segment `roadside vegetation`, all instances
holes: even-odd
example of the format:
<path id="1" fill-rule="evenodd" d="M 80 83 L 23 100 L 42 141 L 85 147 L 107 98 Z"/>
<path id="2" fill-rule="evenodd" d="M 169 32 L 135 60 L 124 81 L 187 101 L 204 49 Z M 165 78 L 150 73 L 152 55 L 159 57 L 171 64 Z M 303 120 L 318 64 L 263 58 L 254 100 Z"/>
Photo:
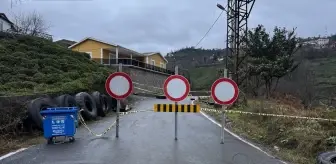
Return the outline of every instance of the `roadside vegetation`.
<path id="1" fill-rule="evenodd" d="M 0 154 L 16 149 L 45 141 L 41 136 L 41 131 L 26 131 L 25 124 L 30 124 L 27 120 L 27 109 L 26 105 L 29 100 L 33 99 L 34 95 L 44 95 L 55 96 L 63 94 L 74 94 L 80 92 L 103 91 L 106 78 L 114 69 L 103 66 L 89 59 L 89 55 L 84 53 L 74 52 L 63 47 L 48 40 L 33 36 L 21 35 L 14 35 L 6 33 L 2 33 L 0 39 L 0 93 L 1 105 L 6 107 L 0 109 L 0 145 L 3 145 L 0 149 Z M 27 99 L 21 99 L 18 97 L 27 97 Z M 11 105 L 4 103 L 8 101 Z"/>
<path id="2" fill-rule="evenodd" d="M 227 113 L 226 123 L 226 127 L 230 129 L 244 138 L 251 141 L 272 152 L 276 156 L 286 161 L 298 164 L 315 163 L 317 155 L 322 152 L 333 150 L 336 145 L 336 132 L 335 130 L 336 122 L 301 119 L 297 119 L 281 117 L 276 117 L 252 115 L 233 113 Z M 243 111 L 259 113 L 266 113 L 284 115 L 289 115 L 311 117 L 320 117 L 330 119 L 335 119 L 336 114 L 336 110 L 328 110 L 322 107 L 305 110 L 303 106 L 294 101 L 292 97 L 281 98 L 280 96 L 276 99 L 271 99 L 267 100 L 261 99 L 252 99 L 248 100 L 246 105 L 242 105 L 231 108 L 229 110 L 238 111 Z M 221 114 L 214 112 L 207 112 L 210 116 L 214 117 L 217 121 L 221 122 Z M 210 108 L 214 108 L 213 106 L 201 102 L 202 107 Z M 202 100 L 206 102 L 209 100 Z"/>
<path id="3" fill-rule="evenodd" d="M 239 71 L 238 75 L 232 75 L 233 80 L 237 81 L 241 91 L 239 101 L 228 109 L 233 110 L 261 113 L 327 118 L 330 119 L 336 119 L 336 76 L 335 72 L 336 50 L 333 46 L 318 49 L 310 46 L 302 46 L 300 40 L 295 34 L 295 30 L 289 30 L 282 28 L 275 27 L 272 34 L 267 33 L 265 28 L 261 25 L 247 32 L 247 37 L 242 39 L 247 42 L 247 46 L 243 48 L 244 54 L 239 57 L 240 64 L 235 69 Z M 318 155 L 323 152 L 333 150 L 336 145 L 336 122 L 330 121 L 313 120 L 278 117 L 251 115 L 235 113 L 228 113 L 226 126 L 236 133 L 253 142 L 265 147 L 283 160 L 298 164 L 315 163 Z M 189 68 L 194 89 L 201 90 L 209 90 L 215 79 L 223 76 L 220 68 L 225 66 L 223 60 L 217 60 L 226 56 L 224 49 L 215 55 L 214 50 L 208 50 L 214 54 L 207 56 L 208 62 L 205 60 L 198 61 L 199 64 Z M 189 61 L 193 58 L 193 53 L 198 50 L 192 47 L 186 49 L 180 53 L 180 51 L 173 52 L 170 58 L 178 58 L 181 53 L 185 59 L 189 51 Z M 214 102 L 209 98 L 200 102 L 203 107 L 212 108 L 216 108 L 217 105 L 208 105 Z M 206 112 L 217 120 L 221 122 L 221 114 L 217 112 Z M 232 64 L 233 59 L 229 58 L 229 68 L 233 68 Z M 208 65 L 205 67 L 200 67 L 200 65 Z M 204 48 L 199 50 L 203 52 Z"/>
<path id="4" fill-rule="evenodd" d="M 99 64 L 89 59 L 89 55 L 84 53 L 75 52 L 62 47 L 50 41 L 43 39 L 29 36 L 11 37 L 9 35 L 0 39 L 0 95 L 4 96 L 17 95 L 24 95 L 54 93 L 73 93 L 81 91 L 87 91 L 92 90 L 99 85 L 104 84 L 107 76 L 113 70 Z"/>

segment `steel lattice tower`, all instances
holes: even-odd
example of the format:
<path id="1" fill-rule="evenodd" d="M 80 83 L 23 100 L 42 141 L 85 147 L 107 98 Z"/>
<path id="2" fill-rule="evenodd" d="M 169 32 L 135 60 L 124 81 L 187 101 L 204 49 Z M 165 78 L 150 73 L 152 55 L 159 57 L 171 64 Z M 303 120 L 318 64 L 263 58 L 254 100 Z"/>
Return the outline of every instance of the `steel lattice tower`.
<path id="1" fill-rule="evenodd" d="M 233 80 L 239 85 L 240 84 L 239 77 L 239 68 L 243 60 L 243 52 L 240 50 L 242 46 L 244 46 L 242 39 L 247 33 L 248 27 L 248 18 L 256 0 L 228 0 L 227 5 L 227 33 L 226 52 L 227 58 L 226 56 L 226 61 L 225 65 L 229 70 L 232 75 Z"/>

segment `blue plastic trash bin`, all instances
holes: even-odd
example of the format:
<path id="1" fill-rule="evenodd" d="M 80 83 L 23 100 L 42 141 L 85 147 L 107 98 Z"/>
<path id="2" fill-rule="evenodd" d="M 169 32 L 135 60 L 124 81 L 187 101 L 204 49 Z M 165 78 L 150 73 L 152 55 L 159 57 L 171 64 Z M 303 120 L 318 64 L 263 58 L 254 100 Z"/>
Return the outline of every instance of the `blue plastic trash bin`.
<path id="1" fill-rule="evenodd" d="M 72 110 L 73 109 L 78 110 L 78 108 L 76 107 L 57 107 L 53 108 L 47 108 L 47 110 Z M 79 125 L 78 117 L 79 111 L 76 113 L 78 113 L 75 117 L 75 123 L 77 129 Z"/>
<path id="2" fill-rule="evenodd" d="M 78 115 L 78 111 L 77 107 L 62 107 L 58 108 L 47 108 L 47 110 L 44 110 L 40 112 L 43 118 L 43 125 L 44 137 L 48 140 L 48 144 L 50 139 L 51 141 L 53 137 L 63 136 L 70 137 L 70 141 L 74 141 L 74 136 L 76 132 L 76 124 Z"/>

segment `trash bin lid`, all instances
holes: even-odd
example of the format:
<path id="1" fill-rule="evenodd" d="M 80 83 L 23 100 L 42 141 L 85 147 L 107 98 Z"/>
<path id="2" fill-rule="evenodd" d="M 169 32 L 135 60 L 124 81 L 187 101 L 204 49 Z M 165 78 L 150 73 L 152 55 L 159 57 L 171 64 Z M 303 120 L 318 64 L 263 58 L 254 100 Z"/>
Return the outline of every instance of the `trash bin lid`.
<path id="1" fill-rule="evenodd" d="M 57 110 L 47 110 L 49 109 L 41 111 L 40 110 L 40 114 L 50 114 L 54 113 L 52 114 L 61 113 L 76 113 L 77 111 L 77 109 L 71 109 L 67 110 L 63 109 Z"/>

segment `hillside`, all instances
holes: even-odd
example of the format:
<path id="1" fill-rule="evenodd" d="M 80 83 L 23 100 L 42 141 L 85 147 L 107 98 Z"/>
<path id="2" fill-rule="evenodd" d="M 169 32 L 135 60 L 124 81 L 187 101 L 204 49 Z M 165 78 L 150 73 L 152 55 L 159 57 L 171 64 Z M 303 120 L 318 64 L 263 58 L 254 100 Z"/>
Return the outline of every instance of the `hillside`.
<path id="1" fill-rule="evenodd" d="M 186 69 L 193 68 L 199 65 L 211 64 L 216 63 L 218 58 L 222 58 L 225 54 L 224 50 L 220 49 L 201 49 L 203 48 L 196 49 L 192 47 L 188 47 L 172 52 L 166 56 L 168 63 L 167 68 L 173 69 L 174 65 L 176 64 Z"/>
<path id="2" fill-rule="evenodd" d="M 219 77 L 218 69 L 224 67 L 224 61 L 215 60 L 214 62 L 212 55 L 217 53 L 219 57 L 217 59 L 223 58 L 225 50 L 213 50 L 190 48 L 186 48 L 174 52 L 167 56 L 169 63 L 167 67 L 172 68 L 174 65 L 174 61 L 176 58 L 176 63 L 181 67 L 187 69 L 190 73 L 192 81 L 192 88 L 199 90 L 208 90 L 211 86 L 214 80 Z M 325 94 L 330 94 L 336 86 L 336 72 L 332 70 L 336 70 L 336 49 L 323 49 L 319 50 L 306 48 L 298 52 L 296 56 L 296 59 L 298 62 L 307 61 L 309 62 L 309 70 L 313 72 L 315 76 L 316 80 L 315 84 L 321 93 Z M 215 66 L 207 66 L 197 67 L 205 64 L 212 64 Z M 214 63 L 222 63 L 218 65 Z M 192 64 L 189 62 L 192 61 Z"/>
<path id="3" fill-rule="evenodd" d="M 113 70 L 103 66 L 90 60 L 88 55 L 84 53 L 74 52 L 57 44 L 47 40 L 31 37 L 24 37 L 2 36 L 0 39 L 0 96 L 9 95 L 21 95 L 41 93 L 72 93 L 82 91 L 88 91 L 103 85 L 108 74 Z"/>
<path id="4" fill-rule="evenodd" d="M 223 63 L 219 59 L 223 59 L 225 55 L 225 51 L 222 49 L 201 49 L 203 48 L 196 49 L 192 47 L 187 47 L 176 51 L 172 52 L 166 56 L 168 63 L 167 68 L 173 70 L 175 65 L 176 65 L 185 70 L 181 70 L 183 75 L 189 75 L 184 73 L 189 72 L 191 80 L 191 86 L 193 90 L 203 90 L 209 88 L 214 80 L 217 78 L 217 69 L 220 68 Z M 208 65 L 212 65 L 214 64 L 221 64 L 218 66 L 207 66 Z M 208 67 L 199 67 L 201 66 L 206 66 Z"/>
<path id="5" fill-rule="evenodd" d="M 320 153 L 334 149 L 335 145 L 335 122 L 328 121 L 280 117 L 283 115 L 335 119 L 335 110 L 329 110 L 334 108 L 330 106 L 336 106 L 336 99 L 330 100 L 335 97 L 336 89 L 336 49 L 314 49 L 306 47 L 295 53 L 295 60 L 301 64 L 294 72 L 282 78 L 273 97 L 266 99 L 264 93 L 254 97 L 248 96 L 245 104 L 241 103 L 235 106 L 230 107 L 230 112 L 226 112 L 226 127 L 234 132 L 238 135 L 260 146 L 269 151 L 273 155 L 290 163 L 304 164 L 307 163 L 316 163 L 316 158 Z M 184 64 L 179 67 L 188 66 L 192 81 L 191 82 L 194 90 L 209 90 L 212 83 L 219 77 L 218 68 L 224 67 L 224 63 L 219 61 L 212 63 L 222 63 L 222 65 L 213 64 L 213 66 L 207 67 L 197 67 L 197 65 L 186 64 L 196 56 L 201 59 L 211 60 L 212 50 L 194 49 L 189 49 L 174 52 L 167 58 L 178 58 L 182 60 L 178 62 Z M 212 98 L 206 98 L 198 102 L 205 108 L 216 109 L 216 105 L 211 105 Z M 206 111 L 205 112 L 219 122 L 222 122 L 222 112 Z M 280 116 L 274 117 L 260 116 L 258 113 L 276 114 Z M 255 113 L 255 115 L 247 114 L 243 114 L 242 111 Z M 193 63 L 202 63 L 202 61 L 193 61 Z M 322 102 L 326 105 L 316 104 Z"/>

